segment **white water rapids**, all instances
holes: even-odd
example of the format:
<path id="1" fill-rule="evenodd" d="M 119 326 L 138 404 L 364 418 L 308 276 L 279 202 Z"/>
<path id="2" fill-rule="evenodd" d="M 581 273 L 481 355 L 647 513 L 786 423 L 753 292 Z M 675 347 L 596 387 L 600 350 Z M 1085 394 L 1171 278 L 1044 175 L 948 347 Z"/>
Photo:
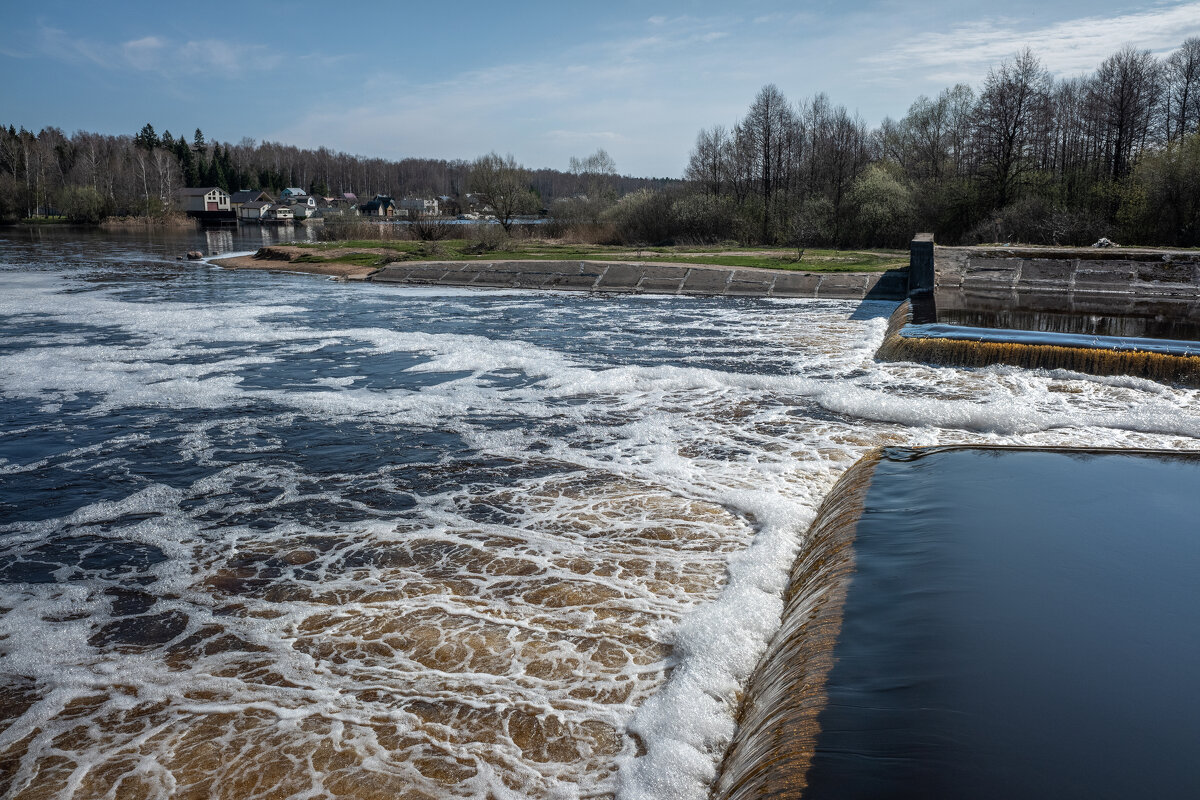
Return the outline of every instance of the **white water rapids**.
<path id="1" fill-rule="evenodd" d="M 307 277 L 222 272 L 207 266 L 132 265 L 125 250 L 65 271 L 25 271 L 33 251 L 5 255 L 0 370 L 0 793 L 10 797 L 465 798 L 703 798 L 731 736 L 740 689 L 779 622 L 784 579 L 805 527 L 836 478 L 869 447 L 962 442 L 1200 449 L 1198 393 L 1142 381 L 998 368 L 959 370 L 873 361 L 891 306 L 828 301 L 624 297 L 345 286 Z"/>

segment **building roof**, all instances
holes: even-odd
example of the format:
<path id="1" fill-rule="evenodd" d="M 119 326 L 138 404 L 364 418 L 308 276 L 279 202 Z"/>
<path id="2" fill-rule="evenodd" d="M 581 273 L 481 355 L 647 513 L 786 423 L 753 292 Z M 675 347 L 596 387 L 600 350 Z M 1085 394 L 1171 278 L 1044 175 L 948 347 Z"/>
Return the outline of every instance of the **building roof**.
<path id="1" fill-rule="evenodd" d="M 245 203 L 252 200 L 256 200 L 261 197 L 271 197 L 268 193 L 262 190 L 240 190 L 235 192 L 231 193 L 231 201 L 237 203 Z"/>
<path id="2" fill-rule="evenodd" d="M 224 192 L 220 187 L 190 187 L 176 190 L 175 194 L 181 196 L 204 196 L 213 191 Z"/>
<path id="3" fill-rule="evenodd" d="M 307 193 L 304 189 L 297 187 L 289 187 L 282 190 L 281 194 L 284 193 L 291 195 L 306 195 Z"/>
<path id="4" fill-rule="evenodd" d="M 377 208 L 389 206 L 395 206 L 395 201 L 390 196 L 382 195 L 376 195 L 376 197 L 363 205 L 363 209 L 372 208 L 378 209 Z"/>
<path id="5" fill-rule="evenodd" d="M 355 193 L 351 192 L 342 192 L 342 197 L 348 200 L 356 200 L 358 199 Z"/>
<path id="6" fill-rule="evenodd" d="M 259 209 L 273 205 L 269 202 L 263 201 L 250 201 L 242 203 L 242 208 Z"/>

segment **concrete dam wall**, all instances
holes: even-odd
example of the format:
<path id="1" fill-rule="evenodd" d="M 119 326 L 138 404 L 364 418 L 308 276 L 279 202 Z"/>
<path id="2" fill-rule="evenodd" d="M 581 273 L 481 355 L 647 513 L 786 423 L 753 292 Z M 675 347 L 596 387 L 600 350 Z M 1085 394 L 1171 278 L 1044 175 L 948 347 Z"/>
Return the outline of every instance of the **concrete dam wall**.
<path id="1" fill-rule="evenodd" d="M 877 358 L 890 361 L 914 361 L 945 366 L 971 367 L 1004 364 L 1027 368 L 1064 369 L 1096 375 L 1124 375 L 1200 387 L 1200 252 L 1113 248 L 937 247 L 926 233 L 913 241 L 909 303 L 898 309 Z"/>
<path id="2" fill-rule="evenodd" d="M 900 300 L 906 293 L 907 277 L 904 270 L 870 273 L 817 273 L 768 269 L 589 261 L 527 261 L 395 263 L 381 268 L 369 277 L 372 282 L 418 285 L 442 285 L 472 287 L 542 289 L 638 294 Z"/>

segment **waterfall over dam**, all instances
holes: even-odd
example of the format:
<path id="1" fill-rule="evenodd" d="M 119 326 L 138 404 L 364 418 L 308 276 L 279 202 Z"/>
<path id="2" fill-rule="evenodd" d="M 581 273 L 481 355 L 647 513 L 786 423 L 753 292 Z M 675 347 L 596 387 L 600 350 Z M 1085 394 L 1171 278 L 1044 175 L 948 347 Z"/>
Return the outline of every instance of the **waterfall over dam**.
<path id="1" fill-rule="evenodd" d="M 1200 664 L 1194 580 L 1200 557 L 1194 522 L 1200 512 L 1200 459 L 1190 453 L 950 447 L 876 451 L 850 470 L 824 502 L 793 568 L 782 625 L 747 689 L 736 736 L 715 787 L 714 798 L 830 798 L 1193 797 L 1200 793 L 1200 769 L 1189 753 L 1200 738 L 1200 697 L 1192 680 Z"/>

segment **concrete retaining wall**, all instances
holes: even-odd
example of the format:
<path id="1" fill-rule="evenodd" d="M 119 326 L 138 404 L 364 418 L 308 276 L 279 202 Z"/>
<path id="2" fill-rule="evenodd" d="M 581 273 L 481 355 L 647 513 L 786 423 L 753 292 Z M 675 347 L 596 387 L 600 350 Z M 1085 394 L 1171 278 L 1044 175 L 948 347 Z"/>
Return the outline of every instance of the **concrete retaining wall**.
<path id="1" fill-rule="evenodd" d="M 793 271 L 705 266 L 595 262 L 591 261 L 498 261 L 494 262 L 426 262 L 409 264 L 397 263 L 382 268 L 370 276 L 369 280 L 382 283 L 569 290 L 600 292 L 684 295 L 778 297 L 901 300 L 906 295 L 907 277 L 903 269 L 879 273 L 812 273 Z"/>
<path id="2" fill-rule="evenodd" d="M 1197 296 L 1200 291 L 1200 252 L 1185 251 L 1067 248 L 935 247 L 936 289 L 989 292 L 1004 291 L 1031 292 L 1065 292 L 1134 294 L 1140 296 Z"/>

